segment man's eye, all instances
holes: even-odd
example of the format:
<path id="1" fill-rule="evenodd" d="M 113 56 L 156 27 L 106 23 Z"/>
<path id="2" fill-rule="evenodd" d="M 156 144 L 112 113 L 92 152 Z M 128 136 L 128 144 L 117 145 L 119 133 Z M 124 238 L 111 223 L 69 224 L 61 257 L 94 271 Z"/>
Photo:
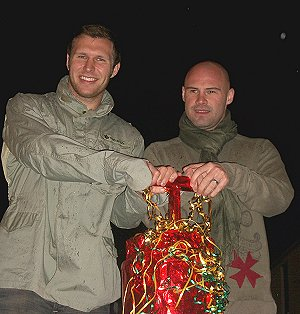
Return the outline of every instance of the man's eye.
<path id="1" fill-rule="evenodd" d="M 214 90 L 209 90 L 208 89 L 207 94 L 212 94 L 217 92 Z"/>

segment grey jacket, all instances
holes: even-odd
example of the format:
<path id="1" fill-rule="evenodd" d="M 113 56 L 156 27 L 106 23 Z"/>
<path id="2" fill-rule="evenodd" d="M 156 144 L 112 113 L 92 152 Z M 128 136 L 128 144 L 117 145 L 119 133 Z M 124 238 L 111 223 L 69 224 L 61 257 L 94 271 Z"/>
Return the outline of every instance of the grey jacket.
<path id="1" fill-rule="evenodd" d="M 46 299 L 86 312 L 105 304 L 111 303 L 119 298 L 121 290 L 119 270 L 116 261 L 117 254 L 110 225 L 110 220 L 121 227 L 128 228 L 136 227 L 141 220 L 134 200 L 139 198 L 136 192 L 150 186 L 151 174 L 143 158 L 144 142 L 140 132 L 130 124 L 111 112 L 114 105 L 111 95 L 106 90 L 101 104 L 96 111 L 88 110 L 69 93 L 67 85 L 68 75 L 60 81 L 56 92 L 51 92 L 43 95 L 19 93 L 8 101 L 3 133 L 2 162 L 4 173 L 8 183 L 9 205 L 0 224 L 0 287 L 26 289 L 34 291 Z"/>
<path id="2" fill-rule="evenodd" d="M 272 297 L 270 289 L 270 282 L 271 278 L 268 245 L 264 221 L 264 217 L 271 217 L 285 211 L 289 206 L 294 195 L 294 191 L 279 153 L 273 144 L 268 139 L 254 138 L 237 135 L 235 138 L 225 144 L 218 157 L 219 162 L 229 175 L 229 183 L 226 188 L 231 190 L 239 201 L 245 205 L 246 209 L 241 215 L 239 242 L 235 248 L 235 253 L 231 261 L 226 268 L 226 280 L 230 287 L 229 304 L 225 313 L 238 314 L 242 313 L 249 314 L 265 313 L 276 314 L 276 305 Z M 199 162 L 199 153 L 185 144 L 178 137 L 170 140 L 152 143 L 145 150 L 144 157 L 155 165 L 169 164 L 181 171 L 183 166 Z M 182 192 L 181 203 L 183 216 L 187 216 L 188 202 L 192 196 L 190 192 Z M 213 206 L 219 203 L 217 195 L 212 201 L 212 210 L 218 210 Z M 161 211 L 168 210 L 162 206 Z"/>

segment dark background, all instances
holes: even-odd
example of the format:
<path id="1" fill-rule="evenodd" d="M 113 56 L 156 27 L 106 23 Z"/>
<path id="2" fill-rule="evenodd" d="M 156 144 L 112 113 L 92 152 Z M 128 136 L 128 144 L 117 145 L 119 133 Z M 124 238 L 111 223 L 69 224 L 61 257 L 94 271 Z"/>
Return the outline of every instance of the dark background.
<path id="1" fill-rule="evenodd" d="M 8 3 L 6 11 L 1 13 L 1 86 L 0 127 L 2 128 L 7 100 L 19 91 L 24 92 L 42 93 L 55 90 L 59 79 L 66 73 L 65 60 L 67 39 L 74 28 L 84 23 L 101 23 L 111 28 L 118 37 L 122 53 L 122 66 L 120 72 L 111 82 L 108 88 L 115 100 L 116 104 L 114 111 L 139 129 L 144 136 L 146 146 L 152 141 L 166 139 L 176 136 L 178 131 L 178 120 L 184 108 L 181 99 L 181 87 L 184 76 L 189 67 L 202 59 L 213 59 L 222 63 L 230 72 L 233 86 L 236 91 L 234 103 L 230 105 L 233 118 L 237 123 L 239 132 L 247 136 L 268 138 L 273 142 L 280 152 L 295 190 L 295 198 L 287 211 L 280 215 L 265 219 L 269 241 L 271 257 L 273 263 L 293 244 L 299 241 L 299 167 L 296 162 L 299 142 L 299 93 L 300 89 L 299 68 L 300 50 L 299 46 L 300 32 L 298 11 L 286 1 L 284 5 L 260 7 L 263 2 L 245 4 L 230 7 L 228 3 L 220 2 L 205 3 L 188 1 L 175 4 L 155 1 L 131 1 L 126 3 L 113 1 L 108 4 L 90 1 L 75 4 L 65 3 L 68 7 L 63 9 L 56 3 L 41 3 L 35 6 L 27 4 L 18 5 Z M 7 185 L 0 171 L 0 214 L 4 212 L 7 205 Z M 121 242 L 136 230 L 123 233 L 116 231 L 117 240 L 122 237 Z"/>

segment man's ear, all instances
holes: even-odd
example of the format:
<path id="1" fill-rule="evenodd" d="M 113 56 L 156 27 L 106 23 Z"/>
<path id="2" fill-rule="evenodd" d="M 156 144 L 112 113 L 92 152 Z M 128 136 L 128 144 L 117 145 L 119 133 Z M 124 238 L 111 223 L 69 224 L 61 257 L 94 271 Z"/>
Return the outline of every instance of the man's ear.
<path id="1" fill-rule="evenodd" d="M 227 106 L 233 102 L 234 98 L 235 90 L 232 88 L 230 88 L 227 94 L 226 104 Z"/>
<path id="2" fill-rule="evenodd" d="M 69 72 L 69 58 L 70 60 L 69 54 L 67 54 L 66 59 L 66 66 Z"/>
<path id="3" fill-rule="evenodd" d="M 119 63 L 115 65 L 111 75 L 110 78 L 112 78 L 117 75 L 117 74 L 119 71 L 121 65 L 120 62 Z"/>
<path id="4" fill-rule="evenodd" d="M 182 100 L 185 101 L 185 89 L 183 85 L 182 88 Z"/>

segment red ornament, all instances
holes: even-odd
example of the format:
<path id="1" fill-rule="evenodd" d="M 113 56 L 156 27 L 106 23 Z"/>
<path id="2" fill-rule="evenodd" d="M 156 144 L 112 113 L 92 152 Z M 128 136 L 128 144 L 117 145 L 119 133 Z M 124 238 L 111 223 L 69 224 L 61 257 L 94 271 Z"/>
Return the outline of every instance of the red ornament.
<path id="1" fill-rule="evenodd" d="M 190 219 L 182 219 L 180 209 L 180 190 L 191 191 L 188 177 L 181 176 L 173 183 L 167 183 L 167 190 L 169 194 L 169 210 L 166 218 L 152 213 L 149 217 L 155 220 L 156 229 L 149 229 L 143 234 L 138 234 L 127 240 L 126 245 L 127 252 L 126 259 L 122 264 L 123 304 L 123 314 L 185 314 L 189 312 L 194 314 L 215 313 L 223 313 L 228 302 L 229 289 L 225 281 L 221 261 L 221 252 L 210 236 L 210 214 L 200 213 L 205 221 L 201 224 L 195 222 Z M 209 206 L 211 201 L 195 194 L 192 210 L 202 211 L 202 201 L 209 202 Z M 156 207 L 155 203 L 148 199 L 148 210 Z"/>

